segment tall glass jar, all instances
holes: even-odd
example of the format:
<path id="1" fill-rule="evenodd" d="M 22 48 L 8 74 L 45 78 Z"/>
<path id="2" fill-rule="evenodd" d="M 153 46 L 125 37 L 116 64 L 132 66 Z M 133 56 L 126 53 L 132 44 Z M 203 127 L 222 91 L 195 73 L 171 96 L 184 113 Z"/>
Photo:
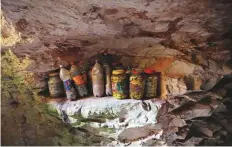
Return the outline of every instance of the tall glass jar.
<path id="1" fill-rule="evenodd" d="M 60 79 L 58 71 L 57 73 L 53 73 L 49 74 L 49 79 L 48 84 L 49 92 L 51 97 L 55 97 L 64 96 L 65 94 L 64 88 L 63 85 L 63 81 Z"/>
<path id="2" fill-rule="evenodd" d="M 145 83 L 143 75 L 143 71 L 140 69 L 136 69 L 132 71 L 130 78 L 130 98 L 135 99 L 142 99 L 144 95 L 144 83 Z"/>
<path id="3" fill-rule="evenodd" d="M 112 85 L 112 87 L 113 97 L 119 99 L 123 99 L 128 97 L 128 93 L 127 84 L 129 82 L 126 77 L 125 71 L 122 69 L 116 69 L 118 70 L 113 70 L 111 79 Z"/>
<path id="4" fill-rule="evenodd" d="M 145 91 L 144 91 L 146 99 L 147 98 L 153 98 L 157 96 L 157 83 L 158 77 L 154 70 L 150 69 L 148 69 L 144 70 L 144 71 L 146 75 L 145 76 Z"/>

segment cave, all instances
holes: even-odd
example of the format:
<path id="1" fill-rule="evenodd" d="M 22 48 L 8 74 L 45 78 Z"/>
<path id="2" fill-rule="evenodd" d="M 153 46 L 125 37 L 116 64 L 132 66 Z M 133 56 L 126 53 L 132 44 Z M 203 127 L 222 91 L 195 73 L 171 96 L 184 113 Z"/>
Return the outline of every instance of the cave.
<path id="1" fill-rule="evenodd" d="M 123 0 L 119 1 L 113 0 L 98 1 L 94 0 L 42 0 L 38 1 L 22 0 L 1 0 L 1 7 L 1 127 L 1 145 L 20 146 L 125 146 L 157 146 L 170 145 L 193 146 L 197 145 L 208 146 L 226 145 L 231 146 L 232 130 L 232 61 L 232 0 Z M 74 63 L 79 67 L 88 62 L 89 69 L 94 66 L 96 59 L 101 64 L 106 61 L 114 69 L 116 64 L 125 69 L 132 68 L 146 69 L 150 68 L 156 71 L 158 79 L 157 96 L 148 99 L 144 97 L 140 100 L 130 99 L 116 99 L 111 96 L 94 97 L 92 93 L 85 97 L 78 97 L 75 101 L 70 101 L 64 96 L 54 98 L 50 96 L 48 86 L 49 74 L 60 71 L 60 64 L 70 71 L 70 63 Z"/>

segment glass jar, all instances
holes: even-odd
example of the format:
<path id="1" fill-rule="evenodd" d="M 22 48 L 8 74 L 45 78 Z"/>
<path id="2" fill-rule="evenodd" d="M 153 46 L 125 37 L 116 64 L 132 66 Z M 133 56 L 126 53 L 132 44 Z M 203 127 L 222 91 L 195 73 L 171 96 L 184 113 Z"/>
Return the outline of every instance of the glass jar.
<path id="1" fill-rule="evenodd" d="M 145 91 L 144 91 L 146 99 L 147 98 L 153 98 L 157 96 L 157 83 L 158 77 L 154 70 L 150 69 L 148 69 L 144 70 L 144 71 L 146 75 L 145 78 Z"/>
<path id="2" fill-rule="evenodd" d="M 48 84 L 49 92 L 51 97 L 56 97 L 63 96 L 65 93 L 63 85 L 63 81 L 60 79 L 59 74 L 60 73 L 53 73 L 49 74 L 49 79 Z"/>
<path id="3" fill-rule="evenodd" d="M 137 70 L 133 70 L 130 77 L 130 98 L 135 99 L 142 99 L 144 95 L 144 82 L 145 84 L 144 78 L 142 74 L 143 73 L 141 69 L 135 69 Z"/>
<path id="4" fill-rule="evenodd" d="M 127 84 L 129 82 L 126 78 L 126 75 L 124 70 L 122 69 L 116 69 L 118 70 L 113 70 L 111 79 L 112 85 L 112 87 L 113 97 L 119 99 L 123 99 L 128 97 L 128 93 Z"/>

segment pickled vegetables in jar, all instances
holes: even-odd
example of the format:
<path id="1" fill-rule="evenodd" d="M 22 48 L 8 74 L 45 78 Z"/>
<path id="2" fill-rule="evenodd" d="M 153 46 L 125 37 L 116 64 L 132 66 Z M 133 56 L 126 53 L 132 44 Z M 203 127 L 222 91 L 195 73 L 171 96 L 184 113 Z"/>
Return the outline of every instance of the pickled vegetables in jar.
<path id="1" fill-rule="evenodd" d="M 117 70 L 113 70 L 111 79 L 112 85 L 112 87 L 113 97 L 117 99 L 123 99 L 128 97 L 128 91 L 129 89 L 127 87 L 127 83 L 129 82 L 126 77 L 125 71 L 122 69 L 115 69 Z"/>
<path id="2" fill-rule="evenodd" d="M 145 83 L 144 78 L 142 74 L 143 73 L 141 69 L 136 69 L 132 71 L 130 78 L 130 98 L 135 99 L 142 99 L 144 95 L 144 89 Z"/>
<path id="3" fill-rule="evenodd" d="M 144 91 L 146 99 L 147 98 L 153 98 L 157 96 L 157 83 L 158 77 L 155 72 L 155 71 L 151 69 L 148 69 L 144 70 L 144 71 L 146 75 L 145 78 L 145 91 Z"/>

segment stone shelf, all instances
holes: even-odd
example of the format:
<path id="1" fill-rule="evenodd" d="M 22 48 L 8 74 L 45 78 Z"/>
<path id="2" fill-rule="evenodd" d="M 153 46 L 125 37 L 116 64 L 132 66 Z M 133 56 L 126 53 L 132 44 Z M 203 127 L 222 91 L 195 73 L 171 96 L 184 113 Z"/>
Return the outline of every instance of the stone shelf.
<path id="1" fill-rule="evenodd" d="M 150 139 L 158 138 L 162 133 L 161 129 L 156 127 L 157 119 L 157 114 L 160 109 L 162 105 L 165 101 L 156 98 L 142 101 L 140 100 L 129 99 L 119 100 L 112 97 L 103 97 L 99 98 L 93 97 L 89 97 L 74 101 L 70 101 L 66 99 L 49 99 L 48 103 L 52 111 L 56 111 L 65 123 L 70 123 L 73 127 L 78 128 L 82 128 L 87 130 L 92 133 L 113 138 L 114 141 L 108 143 L 114 145 L 124 144 L 130 142 L 134 142 L 131 144 L 138 145 L 145 142 Z"/>

